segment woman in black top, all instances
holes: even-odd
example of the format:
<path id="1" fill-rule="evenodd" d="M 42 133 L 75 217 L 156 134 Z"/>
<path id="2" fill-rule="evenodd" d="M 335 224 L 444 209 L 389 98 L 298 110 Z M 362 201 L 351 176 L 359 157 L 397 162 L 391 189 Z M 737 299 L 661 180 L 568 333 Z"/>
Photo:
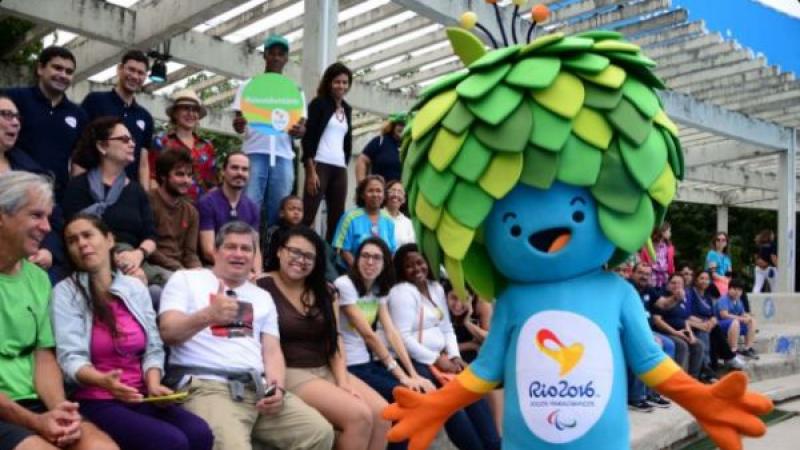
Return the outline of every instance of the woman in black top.
<path id="1" fill-rule="evenodd" d="M 156 249 L 154 219 L 147 195 L 139 183 L 128 179 L 124 168 L 134 160 L 135 143 L 121 119 L 114 117 L 101 117 L 90 123 L 84 130 L 71 160 L 88 171 L 72 179 L 65 190 L 63 207 L 66 220 L 81 211 L 101 217 L 115 236 L 115 264 L 126 274 L 146 280 L 143 266 L 148 256 Z"/>
<path id="2" fill-rule="evenodd" d="M 352 148 L 352 108 L 343 100 L 352 82 L 352 72 L 342 63 L 334 63 L 326 69 L 318 88 L 317 95 L 308 106 L 308 120 L 306 124 L 306 132 L 302 140 L 303 153 L 302 157 L 306 171 L 305 189 L 303 199 L 305 213 L 304 224 L 310 226 L 315 219 L 320 202 L 324 197 L 327 205 L 327 216 L 326 241 L 331 241 L 338 222 L 344 211 L 347 192 L 347 168 Z"/>

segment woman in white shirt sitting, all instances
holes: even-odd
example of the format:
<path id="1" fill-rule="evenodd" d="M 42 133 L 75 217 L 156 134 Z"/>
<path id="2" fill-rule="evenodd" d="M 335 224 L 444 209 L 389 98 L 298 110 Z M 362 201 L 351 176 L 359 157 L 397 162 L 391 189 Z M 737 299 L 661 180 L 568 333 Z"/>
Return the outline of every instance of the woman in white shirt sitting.
<path id="1" fill-rule="evenodd" d="M 395 271 L 398 283 L 389 291 L 388 306 L 393 320 L 412 359 L 412 363 L 419 374 L 440 385 L 443 378 L 459 373 L 466 365 L 460 356 L 456 336 L 450 319 L 446 296 L 441 284 L 434 280 L 427 261 L 415 244 L 407 244 L 398 248 L 394 258 Z M 445 425 L 448 436 L 458 449 L 500 449 L 500 439 L 486 400 L 482 399 L 451 416 Z"/>

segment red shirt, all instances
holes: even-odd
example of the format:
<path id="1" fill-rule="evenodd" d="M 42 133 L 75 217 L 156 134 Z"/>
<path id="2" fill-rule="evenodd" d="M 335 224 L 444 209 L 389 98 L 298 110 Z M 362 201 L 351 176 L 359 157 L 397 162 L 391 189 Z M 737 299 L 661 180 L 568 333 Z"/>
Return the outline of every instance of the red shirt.
<path id="1" fill-rule="evenodd" d="M 163 150 L 185 150 L 189 151 L 194 162 L 193 171 L 193 184 L 188 193 L 189 197 L 194 201 L 211 189 L 217 186 L 217 179 L 215 163 L 215 150 L 212 143 L 194 134 L 194 144 L 192 148 L 187 147 L 178 137 L 174 131 L 156 137 L 152 148 L 148 153 L 151 178 L 156 179 L 155 160 Z"/>

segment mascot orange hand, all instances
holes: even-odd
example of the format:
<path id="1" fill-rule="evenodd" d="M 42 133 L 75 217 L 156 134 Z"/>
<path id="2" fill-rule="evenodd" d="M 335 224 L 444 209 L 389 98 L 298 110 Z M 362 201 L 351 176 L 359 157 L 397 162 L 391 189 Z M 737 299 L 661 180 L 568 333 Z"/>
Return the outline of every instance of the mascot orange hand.
<path id="1" fill-rule="evenodd" d="M 457 378 L 438 390 L 427 394 L 418 393 L 402 387 L 396 387 L 393 392 L 396 402 L 388 406 L 382 414 L 385 419 L 397 422 L 388 433 L 387 437 L 390 442 L 400 442 L 409 438 L 409 450 L 424 450 L 430 445 L 445 422 L 456 411 L 480 399 L 483 395 L 468 391 Z"/>
<path id="2" fill-rule="evenodd" d="M 712 440 L 723 450 L 742 450 L 741 434 L 754 437 L 763 435 L 766 431 L 766 426 L 757 416 L 770 412 L 773 408 L 772 401 L 764 395 L 746 390 L 747 377 L 742 371 L 729 374 L 713 385 L 703 385 L 682 371 L 678 371 L 663 382 L 655 386 L 656 391 L 672 399 L 693 414 Z"/>

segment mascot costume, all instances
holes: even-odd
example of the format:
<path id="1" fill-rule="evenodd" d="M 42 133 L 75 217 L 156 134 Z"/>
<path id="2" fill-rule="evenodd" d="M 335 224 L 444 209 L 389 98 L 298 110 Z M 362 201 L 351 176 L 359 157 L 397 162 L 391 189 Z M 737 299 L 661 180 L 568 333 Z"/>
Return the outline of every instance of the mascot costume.
<path id="1" fill-rule="evenodd" d="M 743 373 L 731 373 L 713 385 L 704 385 L 687 375 L 661 350 L 649 328 L 642 302 L 628 282 L 605 269 L 645 246 L 652 229 L 662 222 L 684 169 L 677 127 L 667 116 L 655 91 L 665 87 L 652 70 L 656 63 L 615 31 L 588 31 L 571 36 L 555 33 L 529 40 L 535 23 L 545 20 L 549 12 L 542 6 L 535 6 L 527 43 L 512 44 L 488 52 L 476 36 L 460 28 L 447 29 L 448 39 L 467 69 L 444 77 L 422 91 L 402 143 L 403 177 L 418 242 L 436 276 L 441 264 L 462 299 L 467 284 L 483 297 L 497 300 L 489 334 L 475 362 L 437 392 L 422 395 L 403 388 L 395 389 L 396 403 L 386 408 L 385 417 L 396 422 L 389 434 L 390 441 L 410 440 L 410 449 L 426 449 L 450 414 L 477 400 L 502 383 L 505 390 L 503 449 L 617 450 L 630 448 L 627 416 L 626 365 L 649 387 L 687 409 L 716 443 L 725 450 L 741 449 L 740 434 L 760 436 L 766 428 L 757 416 L 772 410 L 770 399 L 746 390 L 747 378 Z M 474 13 L 465 13 L 460 23 L 466 29 L 481 27 Z M 515 0 L 515 16 L 522 1 Z"/>

